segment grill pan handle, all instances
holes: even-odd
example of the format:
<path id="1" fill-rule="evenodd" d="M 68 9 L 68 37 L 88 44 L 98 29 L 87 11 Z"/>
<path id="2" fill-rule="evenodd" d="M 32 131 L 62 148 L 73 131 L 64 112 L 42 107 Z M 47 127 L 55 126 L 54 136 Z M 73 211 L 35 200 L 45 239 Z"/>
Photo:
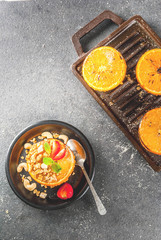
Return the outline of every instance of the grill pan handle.
<path id="1" fill-rule="evenodd" d="M 82 56 L 80 55 L 84 54 L 82 47 L 80 43 L 80 39 L 85 35 L 88 33 L 98 25 L 106 19 L 112 20 L 112 21 L 118 25 L 121 25 L 124 21 L 123 19 L 111 11 L 107 10 L 106 10 L 103 12 L 91 21 L 77 32 L 72 36 L 72 41 L 76 50 L 76 51 L 78 54 L 78 56 Z"/>

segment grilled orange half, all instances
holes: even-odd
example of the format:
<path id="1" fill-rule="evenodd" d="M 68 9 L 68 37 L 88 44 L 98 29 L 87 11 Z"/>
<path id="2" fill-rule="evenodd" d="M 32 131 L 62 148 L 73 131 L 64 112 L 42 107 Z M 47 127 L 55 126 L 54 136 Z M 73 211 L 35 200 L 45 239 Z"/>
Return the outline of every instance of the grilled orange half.
<path id="1" fill-rule="evenodd" d="M 139 83 L 143 89 L 152 94 L 157 95 L 161 95 L 161 49 L 153 49 L 144 53 L 139 60 L 136 67 L 136 77 Z"/>
<path id="2" fill-rule="evenodd" d="M 140 124 L 139 129 L 139 137 L 142 144 L 147 150 L 151 152 L 156 154 L 161 155 L 161 108 L 156 108 L 147 112 L 144 116 Z"/>
<path id="3" fill-rule="evenodd" d="M 125 77 L 127 68 L 126 63 L 124 59 L 120 53 L 115 49 L 111 47 L 107 46 L 103 46 L 95 49 L 86 57 L 83 63 L 82 72 L 84 80 L 86 81 L 89 86 L 95 90 L 102 91 L 107 91 L 111 90 L 115 88 L 122 83 Z"/>

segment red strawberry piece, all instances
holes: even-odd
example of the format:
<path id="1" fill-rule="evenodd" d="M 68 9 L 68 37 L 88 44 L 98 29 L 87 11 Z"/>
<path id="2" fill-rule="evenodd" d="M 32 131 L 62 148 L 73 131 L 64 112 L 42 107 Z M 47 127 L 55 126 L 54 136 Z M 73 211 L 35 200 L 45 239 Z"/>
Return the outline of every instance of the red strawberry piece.
<path id="1" fill-rule="evenodd" d="M 66 153 L 66 149 L 65 148 L 61 150 L 53 159 L 54 160 L 58 160 L 62 159 L 65 155 Z"/>
<path id="2" fill-rule="evenodd" d="M 55 156 L 59 153 L 60 149 L 60 143 L 58 141 L 54 141 L 53 144 L 53 146 L 51 154 L 51 158 L 54 159 Z"/>
<path id="3" fill-rule="evenodd" d="M 68 183 L 63 184 L 58 190 L 57 193 L 57 197 L 64 200 L 71 198 L 73 195 L 73 190 L 72 186 Z"/>

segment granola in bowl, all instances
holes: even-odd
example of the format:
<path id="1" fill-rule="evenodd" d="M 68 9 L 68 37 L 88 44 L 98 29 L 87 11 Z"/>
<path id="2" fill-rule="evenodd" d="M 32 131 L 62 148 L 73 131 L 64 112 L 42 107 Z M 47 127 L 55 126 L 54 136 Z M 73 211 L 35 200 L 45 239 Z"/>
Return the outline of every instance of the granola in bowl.
<path id="1" fill-rule="evenodd" d="M 41 187 L 47 188 L 48 187 L 53 188 L 62 184 L 63 183 L 67 182 L 69 178 L 72 174 L 74 170 L 75 166 L 75 157 L 73 153 L 66 144 L 69 138 L 65 135 L 61 135 L 49 132 L 44 132 L 39 136 L 32 139 L 28 142 L 24 144 L 24 147 L 26 155 L 25 158 L 21 155 L 21 161 L 17 167 L 17 172 L 20 173 L 24 170 L 29 173 L 29 176 L 27 177 L 21 174 L 22 179 L 24 187 L 28 190 L 32 192 L 41 198 L 46 198 L 47 194 L 45 190 L 42 192 L 37 189 L 37 184 L 41 184 Z"/>

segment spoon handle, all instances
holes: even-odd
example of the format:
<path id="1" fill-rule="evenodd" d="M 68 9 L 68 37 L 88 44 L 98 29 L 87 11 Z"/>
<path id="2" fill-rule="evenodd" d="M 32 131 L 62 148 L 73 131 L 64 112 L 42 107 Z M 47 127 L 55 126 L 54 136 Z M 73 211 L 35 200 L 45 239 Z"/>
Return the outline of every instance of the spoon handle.
<path id="1" fill-rule="evenodd" d="M 88 183 L 92 193 L 95 201 L 96 203 L 97 208 L 100 215 L 105 215 L 107 211 L 106 210 L 102 202 L 96 192 L 91 181 L 90 180 L 88 175 L 84 167 L 81 167 L 84 174 Z"/>

